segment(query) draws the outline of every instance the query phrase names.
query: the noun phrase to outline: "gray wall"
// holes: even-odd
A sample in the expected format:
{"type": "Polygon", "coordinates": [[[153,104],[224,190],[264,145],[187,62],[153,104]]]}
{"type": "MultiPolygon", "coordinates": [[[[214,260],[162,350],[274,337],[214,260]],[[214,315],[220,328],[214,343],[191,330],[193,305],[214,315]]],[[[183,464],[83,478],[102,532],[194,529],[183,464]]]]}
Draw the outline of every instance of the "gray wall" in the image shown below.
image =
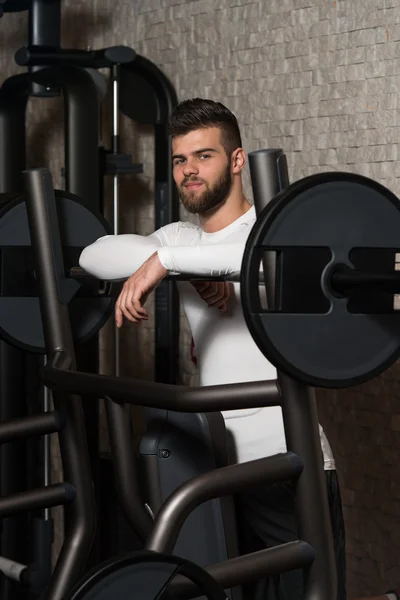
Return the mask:
{"type": "MultiPolygon", "coordinates": [[[[181,99],[198,95],[221,100],[237,114],[242,127],[245,149],[250,150],[268,146],[283,147],[287,154],[291,180],[324,170],[347,170],[373,177],[398,194],[400,169],[398,137],[400,129],[398,102],[400,77],[400,0],[275,0],[248,2],[241,0],[97,0],[74,2],[64,1],[63,44],[68,46],[97,48],[120,43],[130,45],[161,67],[176,87],[181,99]]],[[[378,593],[398,584],[400,473],[398,465],[400,438],[399,370],[396,365],[383,376],[365,385],[347,391],[318,393],[320,418],[330,438],[336,457],[343,492],[348,544],[348,586],[350,597],[356,594],[378,593]]],[[[153,142],[151,132],[124,121],[124,148],[145,164],[145,174],[136,178],[126,178],[122,186],[122,231],[148,233],[153,229],[152,198],[153,142]]],[[[60,186],[62,113],[60,100],[32,100],[30,104],[30,167],[50,163],[56,183],[60,186]]],[[[154,324],[151,320],[139,329],[127,326],[122,335],[124,374],[152,378],[152,344],[154,324]]],[[[18,72],[12,55],[26,38],[26,15],[6,15],[0,23],[1,73],[3,78],[18,72]]],[[[196,382],[196,371],[189,359],[190,334],[185,329],[182,335],[182,382],[196,382]]],[[[103,370],[108,372],[109,335],[104,334],[103,370]]],[[[250,197],[249,179],[246,171],[246,191],[250,197]]]]}

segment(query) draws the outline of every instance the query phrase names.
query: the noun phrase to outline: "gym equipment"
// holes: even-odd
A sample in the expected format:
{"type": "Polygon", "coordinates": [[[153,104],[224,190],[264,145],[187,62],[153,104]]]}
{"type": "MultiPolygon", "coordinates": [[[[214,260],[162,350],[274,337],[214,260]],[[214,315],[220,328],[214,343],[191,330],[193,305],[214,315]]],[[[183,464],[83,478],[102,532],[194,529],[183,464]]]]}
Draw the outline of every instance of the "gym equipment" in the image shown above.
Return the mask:
{"type": "MultiPolygon", "coordinates": [[[[24,206],[21,171],[26,168],[25,113],[29,96],[48,97],[64,94],[65,166],[62,173],[66,192],[56,192],[57,198],[69,198],[60,202],[68,212],[77,210],[76,203],[80,204],[82,211],[102,211],[103,176],[142,172],[143,166],[132,164],[131,157],[119,152],[115,130],[110,150],[99,145],[99,113],[106,91],[106,79],[97,69],[106,67],[115,73],[123,64],[140,63],[141,81],[146,85],[146,103],[151,98],[152,111],[141,109],[158,132],[156,150],[157,195],[156,213],[167,223],[172,209],[178,215],[178,201],[172,192],[168,136],[165,138],[166,111],[177,100],[174,90],[161,72],[148,61],[137,56],[133,49],[122,46],[97,50],[62,49],[60,45],[61,17],[61,0],[7,0],[1,5],[5,12],[28,10],[28,44],[15,53],[16,64],[27,68],[27,72],[7,79],[0,89],[0,190],[3,205],[19,197],[24,206]],[[77,198],[72,203],[70,193],[77,198]]],[[[2,386],[0,392],[0,418],[4,422],[48,409],[50,401],[49,391],[43,391],[39,374],[44,364],[40,351],[43,346],[40,322],[29,312],[32,318],[26,330],[22,328],[23,317],[14,319],[17,303],[37,307],[36,284],[28,264],[27,280],[23,281],[24,263],[30,245],[18,247],[18,240],[22,241],[22,231],[18,231],[12,248],[2,247],[2,256],[7,259],[7,290],[1,292],[17,294],[0,299],[9,306],[13,318],[2,327],[4,337],[0,344],[0,362],[2,386]],[[10,259],[15,260],[21,280],[10,289],[10,259]],[[31,292],[35,295],[30,299],[26,296],[31,292]],[[34,356],[28,350],[38,350],[34,356]],[[12,307],[11,297],[17,298],[12,307]]],[[[34,438],[4,445],[0,450],[1,496],[49,483],[49,444],[46,436],[43,440],[34,438]]],[[[156,376],[159,380],[174,382],[177,376],[175,365],[178,354],[179,332],[176,316],[179,305],[177,296],[170,283],[165,283],[163,299],[157,309],[156,376]]],[[[35,555],[42,553],[45,539],[50,540],[52,536],[48,511],[44,510],[43,533],[34,521],[35,538],[32,543],[21,544],[20,540],[27,539],[31,518],[21,515],[3,520],[0,538],[0,555],[22,563],[31,562],[30,549],[36,547],[35,555]]],[[[97,328],[88,326],[86,333],[76,331],[78,367],[86,371],[99,372],[97,328]]],[[[93,403],[84,407],[93,478],[98,497],[103,496],[100,491],[100,462],[98,452],[98,405],[93,403]]],[[[77,305],[91,298],[104,308],[104,319],[107,313],[106,304],[111,307],[113,290],[109,285],[102,289],[93,282],[83,286],[83,282],[72,302],[77,305]]],[[[28,591],[0,578],[0,595],[3,599],[26,600],[28,591]]],[[[126,71],[125,90],[136,84],[134,67],[126,71]]],[[[63,253],[67,265],[78,248],[64,243],[63,253]]],[[[96,564],[102,551],[97,541],[93,544],[92,563],[96,564]]],[[[16,207],[8,203],[9,217],[17,224],[16,207]]],[[[66,273],[65,287],[71,288],[70,274],[66,273]]],[[[114,111],[118,108],[118,98],[114,97],[114,111]]],[[[105,538],[103,546],[107,551],[109,543],[105,538]]],[[[140,108],[140,102],[135,102],[136,113],[140,108]]],[[[21,209],[21,225],[25,222],[21,209]]]]}
{"type": "MultiPolygon", "coordinates": [[[[179,219],[179,201],[172,175],[172,157],[171,142],[167,127],[169,115],[178,102],[176,93],[170,82],[159,68],[145,57],[137,55],[135,61],[121,65],[119,72],[120,81],[119,90],[119,104],[121,112],[137,123],[154,126],[154,159],[155,201],[154,228],[157,229],[179,219]]],[[[172,281],[164,281],[155,290],[155,349],[154,380],[161,383],[177,383],[179,379],[179,317],[179,298],[177,289],[172,281]]]]}
{"type": "MultiPolygon", "coordinates": [[[[45,348],[37,289],[37,283],[34,271],[26,207],[26,196],[20,195],[4,204],[0,209],[0,252],[2,263],[0,278],[0,336],[9,343],[26,351],[45,353],[45,348]]],[[[56,191],[55,195],[57,203],[49,215],[52,221],[52,229],[61,223],[62,255],[55,258],[60,262],[59,293],[69,308],[73,331],[74,340],[82,342],[93,337],[105,323],[114,308],[114,299],[102,293],[101,285],[84,286],[83,293],[79,291],[80,285],[76,280],[66,277],[63,270],[63,263],[74,265],[84,247],[100,237],[111,233],[111,228],[101,215],[91,210],[77,197],[66,192],[56,191]]]]}
{"type": "Polygon", "coordinates": [[[384,187],[368,178],[347,173],[334,172],[314,175],[293,183],[278,195],[261,213],[248,239],[242,265],[242,298],[244,314],[249,328],[261,351],[283,372],[314,387],[340,388],[360,384],[383,372],[400,356],[400,318],[394,304],[394,293],[400,293],[400,274],[395,272],[396,254],[399,250],[400,203],[397,197],[384,187]],[[266,253],[275,254],[274,296],[268,308],[261,308],[258,290],[258,276],[260,261],[266,253]]]}
{"type": "MultiPolygon", "coordinates": [[[[198,504],[219,496],[238,493],[257,483],[296,478],[299,491],[296,501],[300,528],[301,540],[214,565],[208,565],[207,569],[225,588],[262,577],[265,573],[297,568],[306,569],[306,598],[336,598],[334,562],[327,499],[320,453],[319,433],[314,399],[307,388],[296,382],[282,380],[285,395],[280,394],[274,382],[259,382],[202,388],[186,388],[164,384],[78,372],[75,367],[67,307],[61,303],[55,283],[57,272],[53,259],[54,249],[51,244],[60,244],[55,231],[50,233],[46,215],[49,203],[54,202],[50,174],[46,169],[25,172],[28,195],[28,214],[40,294],[41,310],[49,359],[43,373],[44,382],[56,395],[78,393],[84,396],[105,398],[114,415],[120,415],[114,421],[114,434],[118,434],[118,449],[113,458],[116,464],[116,487],[131,494],[130,515],[137,526],[146,534],[150,531],[145,548],[154,552],[170,552],[173,548],[182,525],[189,514],[198,504]],[[247,463],[225,467],[202,475],[185,483],[171,495],[158,511],[153,523],[138,499],[137,480],[127,479],[123,470],[129,450],[124,408],[125,403],[181,412],[216,411],[282,404],[289,449],[287,453],[247,463]]],[[[64,597],[68,593],[78,572],[72,570],[66,575],[66,563],[57,565],[49,587],[48,600],[56,600],[61,597],[60,581],[62,581],[64,597]]],[[[74,549],[82,561],[86,550],[78,543],[74,549]]]]}
{"type": "MultiPolygon", "coordinates": [[[[78,193],[81,201],[86,203],[88,210],[99,210],[99,193],[100,165],[98,147],[98,93],[91,74],[85,70],[72,67],[53,67],[47,70],[47,77],[63,88],[64,94],[66,135],[65,140],[65,181],[68,193],[78,193]]],[[[23,192],[21,181],[21,171],[25,166],[25,112],[33,78],[44,77],[46,73],[44,69],[36,73],[28,73],[9,78],[0,89],[0,107],[2,132],[0,153],[2,181],[1,192],[14,193],[23,192]]],[[[34,360],[28,357],[26,352],[17,351],[9,344],[2,342],[2,399],[3,413],[6,420],[13,417],[22,417],[30,412],[26,389],[32,395],[33,374],[37,379],[43,364],[43,359],[38,357],[35,365],[27,372],[25,362],[34,360]],[[12,412],[8,407],[11,402],[13,406],[12,412]]],[[[17,449],[17,444],[10,444],[0,450],[8,464],[12,464],[14,472],[10,472],[8,479],[2,479],[2,495],[13,493],[27,488],[24,466],[26,460],[17,449]]],[[[98,476],[98,407],[93,405],[85,407],[93,475],[97,486],[98,476]]],[[[26,538],[28,526],[22,526],[25,536],[11,531],[9,536],[2,535],[1,555],[24,563],[27,545],[21,547],[19,540],[26,538]]],[[[97,372],[99,368],[96,336],[77,346],[77,361],[83,368],[97,372]]],[[[43,410],[42,390],[38,386],[36,404],[40,403],[43,410]]],[[[42,455],[43,449],[38,447],[35,452],[30,452],[28,456],[42,455]]],[[[21,600],[27,596],[25,590],[18,590],[21,600]]],[[[14,519],[14,527],[18,527],[22,516],[14,519]]],[[[8,593],[14,599],[15,595],[13,590],[8,593]]],[[[43,479],[48,480],[48,474],[44,473],[43,479]]]]}
{"type": "Polygon", "coordinates": [[[176,579],[184,577],[193,583],[195,589],[193,596],[203,595],[209,600],[226,600],[226,596],[221,586],[204,570],[194,563],[178,557],[159,553],[140,552],[122,557],[109,561],[87,575],[70,596],[70,600],[88,600],[92,598],[103,600],[114,598],[120,600],[132,596],[150,600],[175,597],[182,597],[176,584],[176,579]]]}
{"type": "MultiPolygon", "coordinates": [[[[135,60],[113,68],[113,134],[111,146],[115,151],[119,149],[119,125],[116,112],[117,105],[124,115],[141,125],[151,125],[154,129],[154,166],[155,200],[154,209],[155,229],[179,219],[179,203],[172,175],[171,146],[167,128],[168,118],[177,101],[175,90],[159,68],[143,56],[137,55],[135,60]]],[[[164,281],[155,292],[154,381],[166,383],[177,383],[179,375],[179,296],[173,281],[164,281]]],[[[110,556],[114,551],[141,547],[137,537],[129,526],[113,491],[111,456],[102,456],[101,472],[104,477],[103,490],[99,501],[104,510],[104,523],[115,523],[101,544],[102,558],[110,556]]],[[[175,415],[167,411],[150,412],[144,411],[149,434],[140,446],[141,460],[146,476],[155,473],[154,467],[160,466],[160,474],[166,470],[170,476],[172,469],[171,460],[167,461],[159,454],[157,446],[166,440],[160,435],[156,444],[152,440],[151,430],[163,431],[166,436],[173,427],[175,415]]],[[[215,543],[214,529],[208,542],[205,530],[198,534],[199,540],[198,551],[206,545],[212,553],[219,552],[218,559],[224,560],[227,556],[225,545],[221,542],[215,543]]],[[[119,176],[124,174],[123,161],[119,161],[119,170],[117,174],[111,169],[107,172],[113,177],[114,223],[114,232],[118,233],[119,196],[118,189],[119,176]]],[[[184,526],[179,543],[187,534],[187,542],[183,549],[183,555],[191,559],[193,544],[188,529],[184,526]]],[[[213,519],[218,519],[219,507],[200,506],[198,512],[212,512],[205,520],[212,528],[213,519]]],[[[186,474],[178,469],[173,479],[163,481],[160,492],[162,498],[174,481],[178,484],[179,477],[186,474]]],[[[209,444],[203,453],[204,469],[208,459],[210,469],[215,467],[215,460],[209,444]]],[[[84,287],[85,274],[79,269],[72,269],[71,275],[79,280],[84,287]]],[[[197,431],[202,428],[206,432],[208,419],[200,416],[200,422],[193,426],[197,431]]],[[[115,358],[115,374],[119,375],[119,357],[117,352],[115,358]]],[[[132,450],[127,457],[127,463],[136,460],[132,450]]],[[[114,284],[110,293],[118,293],[118,285],[114,284]]],[[[193,466],[188,465],[188,477],[193,471],[193,466]]],[[[105,155],[112,162],[113,152],[105,155]]],[[[191,421],[197,420],[197,416],[189,415],[191,421]]],[[[118,349],[118,329],[115,342],[118,349]]],[[[126,463],[125,468],[130,472],[130,466],[126,463]]],[[[212,505],[220,505],[217,500],[212,505]]]]}

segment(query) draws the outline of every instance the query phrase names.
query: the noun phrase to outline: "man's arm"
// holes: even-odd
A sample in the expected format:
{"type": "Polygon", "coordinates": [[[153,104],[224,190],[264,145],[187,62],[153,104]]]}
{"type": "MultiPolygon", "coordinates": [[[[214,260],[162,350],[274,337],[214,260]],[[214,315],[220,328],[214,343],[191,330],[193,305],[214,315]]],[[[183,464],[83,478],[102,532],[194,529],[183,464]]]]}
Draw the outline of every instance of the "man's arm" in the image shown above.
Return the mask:
{"type": "MultiPolygon", "coordinates": [[[[148,317],[144,304],[148,296],[171,271],[188,275],[217,276],[239,273],[244,249],[244,243],[209,245],[175,246],[169,242],[173,241],[173,235],[168,235],[171,226],[167,226],[169,230],[164,232],[167,228],[163,228],[148,236],[143,236],[132,234],[104,236],[83,250],[79,260],[80,266],[90,274],[100,279],[109,281],[128,278],[124,285],[116,304],[116,320],[120,327],[124,317],[133,322],[139,323],[148,317]]],[[[202,298],[211,306],[224,310],[225,304],[229,296],[229,286],[214,282],[207,285],[203,281],[196,289],[202,298]]]]}
{"type": "Polygon", "coordinates": [[[182,246],[165,246],[159,249],[157,253],[161,263],[167,271],[190,275],[213,276],[235,275],[240,274],[242,260],[245,246],[245,242],[236,242],[238,243],[225,244],[182,246]]]}
{"type": "Polygon", "coordinates": [[[183,246],[165,245],[161,232],[155,232],[147,237],[133,234],[111,235],[102,237],[84,249],[79,260],[79,265],[87,272],[97,278],[109,281],[128,278],[153,254],[157,252],[160,262],[167,271],[184,274],[220,276],[240,273],[241,264],[244,250],[245,242],[202,246],[198,245],[183,246]]]}
{"type": "MultiPolygon", "coordinates": [[[[200,275],[220,276],[235,273],[240,273],[241,264],[244,248],[244,242],[235,244],[202,246],[165,246],[154,252],[124,284],[120,295],[117,301],[115,314],[117,326],[121,326],[124,318],[139,325],[143,319],[148,320],[148,313],[143,306],[148,296],[171,271],[195,276],[200,275]]],[[[196,290],[209,306],[225,310],[230,293],[229,285],[222,282],[213,282],[203,286],[205,284],[195,285],[196,290]]]]}
{"type": "Polygon", "coordinates": [[[79,262],[80,267],[88,273],[101,280],[109,281],[123,279],[127,278],[137,271],[142,264],[163,245],[163,240],[162,233],[158,231],[150,235],[144,236],[133,234],[112,235],[104,236],[85,248],[80,255],[79,262]]]}

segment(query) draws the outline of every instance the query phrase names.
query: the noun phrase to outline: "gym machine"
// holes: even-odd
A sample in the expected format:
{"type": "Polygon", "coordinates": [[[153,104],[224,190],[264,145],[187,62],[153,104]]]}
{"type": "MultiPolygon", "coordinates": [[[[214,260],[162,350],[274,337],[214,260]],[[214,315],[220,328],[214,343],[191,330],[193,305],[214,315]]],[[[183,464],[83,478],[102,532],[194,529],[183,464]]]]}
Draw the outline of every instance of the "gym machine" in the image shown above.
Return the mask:
{"type": "MultiPolygon", "coordinates": [[[[271,160],[284,165],[283,153],[262,151],[250,155],[251,175],[258,218],[246,245],[241,276],[243,307],[250,330],[263,352],[279,366],[278,382],[261,382],[204,388],[186,388],[79,372],[75,369],[70,344],[61,338],[66,312],[56,293],[57,270],[52,265],[51,244],[60,244],[55,230],[46,229],[45,208],[51,208],[51,181],[47,171],[26,172],[30,206],[30,224],[39,280],[43,324],[47,327],[50,360],[43,371],[44,382],[53,392],[80,395],[86,399],[102,396],[108,402],[111,428],[118,423],[114,416],[122,413],[124,403],[130,403],[179,412],[210,412],[256,406],[282,405],[288,449],[286,454],[207,472],[183,484],[164,501],[151,522],[136,497],[132,496],[130,519],[146,537],[145,548],[155,553],[175,551],[177,540],[185,519],[198,504],[219,496],[237,493],[258,482],[296,477],[296,502],[300,541],[207,566],[206,570],[226,589],[269,573],[300,567],[304,569],[306,598],[336,598],[336,576],[314,394],[308,383],[334,388],[358,384],[382,372],[399,356],[398,313],[392,306],[394,293],[400,291],[400,276],[392,272],[398,248],[396,219],[400,212],[398,199],[382,186],[366,178],[345,173],[320,174],[289,185],[271,199],[264,182],[271,184],[271,160]],[[304,272],[320,295],[311,296],[308,311],[288,301],[287,279],[296,281],[293,267],[295,254],[305,249],[314,253],[316,265],[321,263],[320,251],[330,250],[324,270],[312,263],[304,272]],[[362,347],[349,363],[336,359],[343,349],[343,341],[356,335],[362,347]],[[261,308],[259,299],[259,269],[262,260],[267,279],[268,308],[261,308]],[[305,353],[292,364],[287,322],[291,317],[294,327],[291,342],[305,353]],[[374,304],[368,298],[368,309],[359,294],[360,288],[376,295],[374,304]],[[331,310],[316,310],[322,291],[324,297],[331,302],[331,310]],[[288,336],[276,337],[276,323],[279,319],[288,336]],[[314,329],[301,327],[301,319],[314,325],[314,329]],[[313,331],[317,352],[308,341],[313,331]]],[[[75,598],[107,598],[120,585],[145,596],[154,592],[148,580],[161,582],[150,569],[146,576],[128,568],[130,559],[137,566],[138,554],[111,561],[87,575],[74,591],[75,598]]],[[[117,487],[122,491],[127,484],[134,493],[135,480],[123,478],[123,462],[126,458],[126,438],[123,428],[116,426],[114,450],[117,487]]],[[[170,590],[190,592],[188,585],[176,578],[170,590]]]]}
{"type": "MultiPolygon", "coordinates": [[[[196,506],[210,499],[243,491],[251,485],[305,476],[304,484],[308,486],[308,495],[299,502],[299,511],[304,520],[302,533],[306,539],[220,563],[207,569],[225,588],[261,577],[263,573],[303,567],[308,574],[308,592],[314,597],[335,598],[334,569],[332,562],[330,529],[325,487],[319,485],[323,480],[318,473],[321,469],[318,426],[315,412],[307,422],[307,396],[301,393],[297,399],[299,413],[307,423],[304,432],[293,435],[292,448],[288,453],[239,465],[233,465],[209,472],[184,484],[173,493],[156,514],[145,543],[145,549],[154,553],[172,551],[184,521],[196,506]],[[302,459],[296,453],[296,444],[302,447],[302,459]],[[311,504],[313,508],[313,520],[309,519],[311,504]],[[315,557],[313,547],[318,549],[315,557]]],[[[155,383],[83,373],[76,370],[74,357],[73,336],[69,323],[67,306],[61,302],[58,293],[61,266],[54,257],[62,257],[62,247],[57,228],[51,229],[49,225],[55,212],[50,173],[44,169],[25,172],[28,194],[27,208],[37,275],[43,327],[49,359],[43,374],[45,384],[52,390],[55,398],[74,406],[73,393],[92,398],[102,397],[113,406],[113,412],[122,414],[124,402],[177,411],[208,412],[278,404],[281,400],[275,381],[191,389],[155,383]]],[[[115,592],[121,593],[122,586],[146,597],[147,591],[166,584],[155,571],[147,568],[141,571],[129,569],[125,558],[125,566],[100,578],[92,571],[72,593],[72,597],[115,597],[115,592]]],[[[71,584],[75,584],[87,556],[88,530],[83,543],[71,547],[68,530],[62,552],[46,594],[49,599],[68,597],[71,584]]],[[[80,479],[81,458],[88,454],[82,444],[79,454],[80,460],[69,464],[65,474],[71,484],[80,479]]],[[[188,583],[169,577],[167,584],[182,585],[188,594],[188,583]]],[[[287,426],[290,433],[298,430],[298,423],[288,418],[287,426]]],[[[121,435],[119,453],[114,457],[117,462],[123,453],[121,435]]],[[[69,508],[80,520],[78,506],[69,508]]],[[[292,400],[296,401],[295,387],[292,400]]],[[[116,478],[122,474],[116,470],[116,478]]]]}
{"type": "MultiPolygon", "coordinates": [[[[127,111],[128,100],[138,85],[143,87],[146,103],[136,100],[130,108],[133,119],[154,125],[156,133],[156,187],[155,210],[158,226],[167,224],[178,213],[178,203],[173,191],[166,121],[177,99],[172,86],[156,66],[130,48],[121,46],[92,51],[62,49],[60,45],[61,21],[61,0],[5,0],[0,12],[28,11],[29,44],[15,53],[16,65],[27,67],[27,72],[7,79],[0,89],[0,209],[1,219],[0,250],[2,259],[0,307],[0,368],[1,372],[0,417],[2,422],[37,414],[50,408],[50,394],[42,385],[40,374],[45,356],[43,335],[36,325],[40,320],[33,270],[21,172],[26,168],[26,108],[30,97],[64,96],[65,165],[63,172],[65,190],[56,190],[58,216],[65,238],[64,260],[74,266],[83,247],[101,235],[112,233],[113,229],[101,216],[104,175],[114,177],[114,208],[118,214],[118,176],[141,173],[144,166],[132,163],[131,156],[119,152],[118,110],[127,111]],[[112,73],[113,95],[113,133],[110,150],[99,145],[99,108],[107,87],[106,79],[97,71],[107,67],[112,73]],[[86,234],[75,227],[80,218],[87,228],[86,234]]],[[[6,560],[35,564],[37,586],[32,588],[35,597],[50,572],[50,550],[53,526],[47,509],[42,514],[10,516],[2,519],[0,535],[0,555],[6,560]],[[21,544],[20,540],[27,540],[30,529],[34,531],[31,543],[21,544]]],[[[34,437],[4,444],[0,448],[1,497],[50,483],[50,460],[49,437],[34,437]]],[[[86,371],[99,372],[97,333],[112,311],[113,299],[101,298],[98,284],[94,283],[83,291],[78,292],[70,305],[70,316],[78,330],[76,350],[78,365],[86,371]],[[94,321],[83,317],[89,296],[96,305],[94,321]]],[[[172,283],[167,281],[159,292],[156,310],[157,331],[155,376],[160,381],[175,383],[179,340],[178,299],[172,283]]],[[[102,483],[98,444],[98,405],[92,404],[84,407],[92,471],[97,493],[102,483]]],[[[2,599],[24,600],[31,593],[0,577],[0,595],[2,599]]],[[[93,546],[92,559],[94,565],[103,554],[99,542],[93,546]]]]}

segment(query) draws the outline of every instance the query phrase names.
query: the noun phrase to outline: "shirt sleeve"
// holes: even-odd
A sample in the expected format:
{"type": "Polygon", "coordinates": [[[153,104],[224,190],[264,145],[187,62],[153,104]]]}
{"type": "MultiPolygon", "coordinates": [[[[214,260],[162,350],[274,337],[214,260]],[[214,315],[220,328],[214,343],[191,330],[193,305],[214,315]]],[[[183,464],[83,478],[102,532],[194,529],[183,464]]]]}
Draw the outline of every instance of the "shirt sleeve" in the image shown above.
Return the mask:
{"type": "Polygon", "coordinates": [[[86,247],[82,252],[79,259],[79,266],[91,275],[101,280],[109,281],[123,279],[130,277],[144,262],[162,246],[165,241],[163,235],[155,231],[152,235],[144,236],[133,234],[111,235],[101,237],[92,244],[86,247]]]}
{"type": "Polygon", "coordinates": [[[160,261],[168,271],[181,274],[206,275],[214,276],[235,275],[240,274],[242,260],[245,246],[245,242],[209,245],[175,246],[164,246],[157,250],[160,261]]]}
{"type": "Polygon", "coordinates": [[[245,242],[226,244],[196,245],[175,245],[179,228],[177,224],[170,224],[147,236],[133,234],[109,235],[100,238],[83,250],[79,259],[79,264],[87,273],[101,280],[110,281],[129,278],[153,253],[157,252],[161,263],[169,272],[187,275],[214,276],[235,275],[240,274],[242,258],[244,252],[245,242]]]}

